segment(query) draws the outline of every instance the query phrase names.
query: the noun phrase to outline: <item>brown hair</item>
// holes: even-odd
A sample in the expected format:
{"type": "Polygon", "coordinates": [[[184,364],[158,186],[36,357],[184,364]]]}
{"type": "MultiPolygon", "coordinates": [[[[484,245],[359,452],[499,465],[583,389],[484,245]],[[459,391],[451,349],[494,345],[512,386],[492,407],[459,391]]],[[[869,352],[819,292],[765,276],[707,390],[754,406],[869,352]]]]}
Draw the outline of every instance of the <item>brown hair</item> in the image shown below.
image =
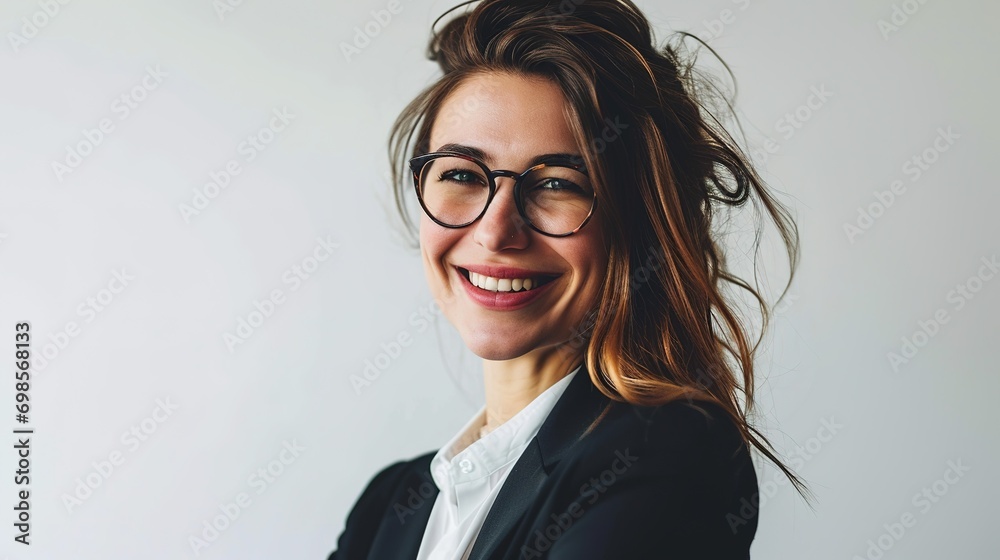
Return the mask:
{"type": "Polygon", "coordinates": [[[590,319],[585,356],[593,383],[611,399],[639,405],[657,405],[680,399],[717,403],[732,417],[746,441],[775,463],[804,495],[805,484],[775,455],[771,442],[747,420],[753,406],[755,340],[724,291],[728,286],[744,290],[758,305],[766,329],[769,307],[753,286],[728,270],[724,254],[713,234],[713,215],[721,205],[740,206],[749,201],[774,224],[786,250],[793,275],[798,255],[798,231],[787,210],[770,194],[745,154],[711,111],[720,91],[694,72],[694,56],[684,57],[683,39],[657,48],[648,20],[630,0],[482,0],[474,9],[451,19],[431,40],[428,57],[439,64],[444,76],[417,96],[401,113],[393,127],[389,142],[395,200],[405,225],[413,232],[405,159],[427,152],[431,127],[445,98],[468,76],[485,72],[505,72],[544,77],[560,87],[571,108],[570,123],[594,185],[609,244],[608,269],[599,303],[590,319]],[[608,136],[609,124],[617,133],[608,136]]]}

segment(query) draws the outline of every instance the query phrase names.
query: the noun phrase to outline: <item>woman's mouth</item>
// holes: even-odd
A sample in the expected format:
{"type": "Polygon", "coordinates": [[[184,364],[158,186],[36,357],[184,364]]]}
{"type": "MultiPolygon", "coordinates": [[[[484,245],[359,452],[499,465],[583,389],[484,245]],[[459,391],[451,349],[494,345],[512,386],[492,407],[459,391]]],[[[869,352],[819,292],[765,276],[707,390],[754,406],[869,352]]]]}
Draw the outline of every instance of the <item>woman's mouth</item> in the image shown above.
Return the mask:
{"type": "Polygon", "coordinates": [[[527,307],[553,289],[558,284],[552,281],[559,278],[562,274],[551,272],[544,272],[523,268],[498,265],[486,265],[470,264],[463,267],[453,265],[458,275],[464,279],[461,283],[464,291],[473,302],[484,308],[495,311],[513,311],[527,307]]]}
{"type": "Polygon", "coordinates": [[[500,278],[474,272],[462,267],[456,267],[462,276],[472,285],[484,291],[497,293],[518,292],[527,292],[538,288],[555,279],[557,275],[543,274],[526,275],[519,278],[500,278]]]}

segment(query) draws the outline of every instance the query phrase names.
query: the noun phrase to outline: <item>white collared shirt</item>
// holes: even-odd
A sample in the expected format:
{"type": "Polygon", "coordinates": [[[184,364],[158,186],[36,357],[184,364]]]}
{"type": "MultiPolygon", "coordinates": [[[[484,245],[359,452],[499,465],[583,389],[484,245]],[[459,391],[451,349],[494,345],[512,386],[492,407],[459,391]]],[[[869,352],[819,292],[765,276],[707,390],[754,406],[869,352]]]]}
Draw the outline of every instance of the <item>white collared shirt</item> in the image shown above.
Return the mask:
{"type": "Polygon", "coordinates": [[[539,395],[513,417],[480,439],[479,434],[486,421],[484,406],[432,459],[430,465],[431,475],[439,490],[426,527],[416,560],[467,560],[486,517],[509,472],[535,435],[570,382],[580,369],[579,367],[539,395]]]}

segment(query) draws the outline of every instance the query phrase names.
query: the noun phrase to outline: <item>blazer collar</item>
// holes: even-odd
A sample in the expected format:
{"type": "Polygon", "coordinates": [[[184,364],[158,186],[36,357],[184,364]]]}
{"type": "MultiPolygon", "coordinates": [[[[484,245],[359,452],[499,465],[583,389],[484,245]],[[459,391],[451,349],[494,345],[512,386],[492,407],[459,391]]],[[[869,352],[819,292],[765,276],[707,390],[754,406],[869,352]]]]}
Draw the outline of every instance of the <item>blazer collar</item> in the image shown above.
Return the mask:
{"type": "Polygon", "coordinates": [[[613,401],[600,392],[591,380],[589,370],[584,366],[579,371],[556,404],[537,434],[538,446],[546,474],[551,473],[566,451],[582,437],[587,429],[613,401]]]}
{"type": "Polygon", "coordinates": [[[468,560],[486,560],[494,554],[517,524],[548,476],[560,461],[568,448],[581,438],[588,427],[612,401],[600,392],[591,381],[589,372],[585,366],[579,370],[557,402],[540,428],[538,433],[512,468],[485,519],[468,560]]]}

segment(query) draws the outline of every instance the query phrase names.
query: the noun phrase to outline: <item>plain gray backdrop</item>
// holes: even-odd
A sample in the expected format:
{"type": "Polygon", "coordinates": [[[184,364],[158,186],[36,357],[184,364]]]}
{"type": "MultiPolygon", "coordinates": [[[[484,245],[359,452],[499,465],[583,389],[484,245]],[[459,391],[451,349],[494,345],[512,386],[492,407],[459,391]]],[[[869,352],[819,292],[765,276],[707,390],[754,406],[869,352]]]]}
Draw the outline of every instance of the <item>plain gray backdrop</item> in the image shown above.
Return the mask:
{"type": "MultiPolygon", "coordinates": [[[[452,1],[283,2],[259,0],[143,2],[7,0],[0,9],[0,354],[7,357],[0,389],[2,558],[322,558],[333,549],[348,510],[370,478],[388,463],[439,448],[483,403],[479,365],[432,306],[417,252],[406,247],[388,222],[386,137],[404,104],[438,75],[424,54],[431,23],[452,1]],[[32,323],[30,547],[14,542],[15,392],[13,373],[15,322],[32,323]]],[[[803,263],[762,347],[758,400],[760,425],[818,496],[813,511],[774,468],[760,464],[761,520],[752,551],[755,558],[866,559],[996,558],[1000,415],[997,411],[1000,278],[995,269],[1000,250],[998,219],[997,3],[865,0],[818,4],[785,0],[639,1],[663,41],[675,29],[700,34],[733,67],[747,142],[766,179],[794,210],[802,233],[803,263]]],[[[768,278],[780,288],[781,266],[768,278]]]]}

